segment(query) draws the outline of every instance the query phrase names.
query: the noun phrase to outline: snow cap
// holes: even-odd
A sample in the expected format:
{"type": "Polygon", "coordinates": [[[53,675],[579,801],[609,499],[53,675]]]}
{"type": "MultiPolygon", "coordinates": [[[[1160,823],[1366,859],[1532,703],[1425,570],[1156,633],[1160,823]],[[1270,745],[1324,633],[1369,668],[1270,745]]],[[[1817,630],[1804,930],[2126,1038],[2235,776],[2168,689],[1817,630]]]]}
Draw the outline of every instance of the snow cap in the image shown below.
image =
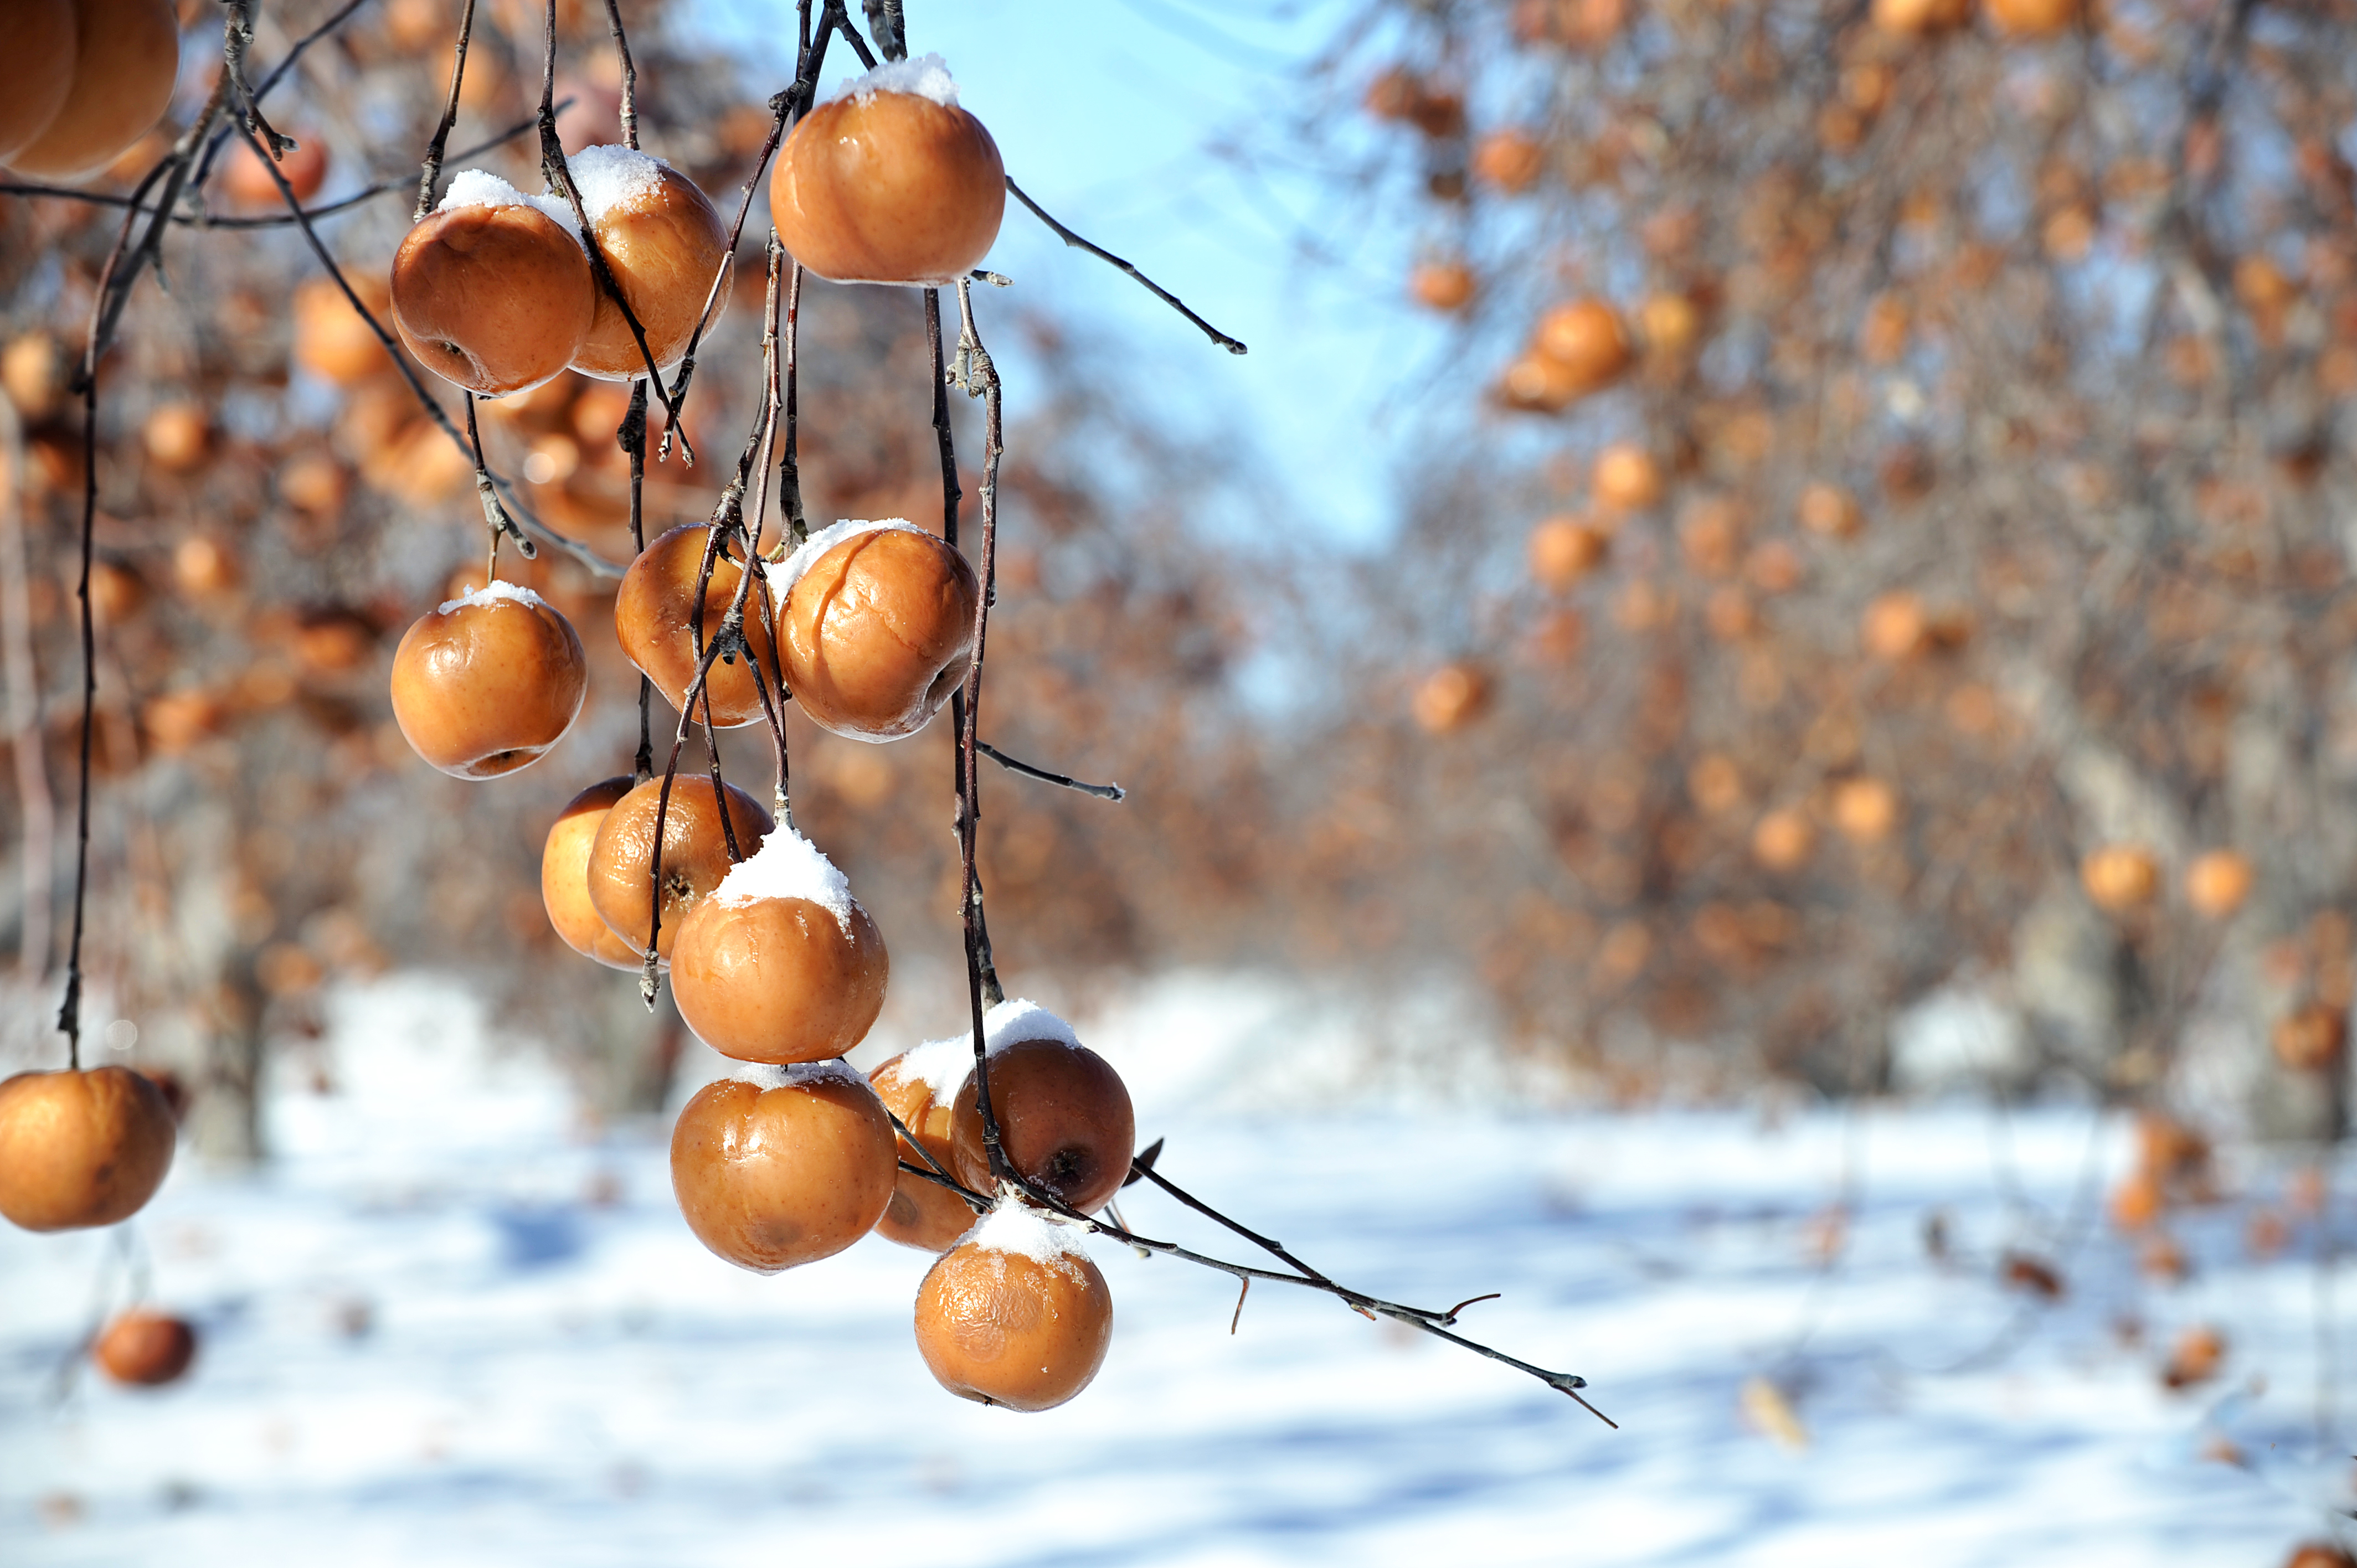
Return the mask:
{"type": "Polygon", "coordinates": [[[780,1065],[733,1061],[727,1078],[766,1090],[790,1087],[807,1087],[828,1081],[837,1081],[866,1087],[866,1080],[837,1057],[814,1062],[780,1065]]]}
{"type": "Polygon", "coordinates": [[[498,208],[515,206],[532,207],[548,217],[578,243],[574,217],[568,203],[552,195],[528,196],[500,177],[484,170],[468,169],[453,176],[447,191],[435,210],[438,213],[471,207],[498,208]]]}
{"type": "Polygon", "coordinates": [[[897,92],[921,96],[947,108],[958,107],[956,86],[944,61],[937,52],[913,58],[883,63],[865,75],[849,81],[837,93],[836,98],[850,97],[865,102],[879,92],[897,92]]]}
{"type": "Polygon", "coordinates": [[[664,160],[626,146],[602,144],[568,155],[567,164],[592,227],[601,224],[608,213],[620,207],[650,198],[660,192],[664,173],[672,168],[664,160]]]}
{"type": "Polygon", "coordinates": [[[896,518],[877,521],[845,520],[812,534],[786,561],[775,577],[774,594],[780,606],[810,567],[831,550],[849,539],[865,532],[895,530],[933,535],[905,519],[896,518]]]}
{"type": "Polygon", "coordinates": [[[1082,1228],[1057,1220],[1014,1197],[1002,1197],[990,1212],[962,1238],[960,1245],[1020,1256],[1050,1267],[1068,1258],[1085,1257],[1082,1228]]]}
{"type": "Polygon", "coordinates": [[[503,580],[494,580],[457,598],[443,602],[439,607],[439,613],[447,615],[461,608],[501,602],[511,602],[529,607],[542,607],[545,603],[534,591],[523,585],[503,580]]]}
{"type": "MultiPolygon", "coordinates": [[[[938,1103],[956,1091],[973,1065],[972,1034],[963,1033],[921,1044],[899,1058],[898,1076],[904,1081],[923,1080],[938,1103]]],[[[1047,1037],[1078,1048],[1080,1040],[1069,1023],[1028,999],[1007,999],[991,1009],[984,1015],[985,1048],[993,1054],[1017,1041],[1047,1037]]]]}
{"type": "Polygon", "coordinates": [[[821,906],[833,915],[846,937],[850,934],[852,904],[846,877],[823,853],[788,824],[779,823],[751,856],[734,865],[712,895],[725,904],[742,904],[763,898],[802,898],[821,906]]]}

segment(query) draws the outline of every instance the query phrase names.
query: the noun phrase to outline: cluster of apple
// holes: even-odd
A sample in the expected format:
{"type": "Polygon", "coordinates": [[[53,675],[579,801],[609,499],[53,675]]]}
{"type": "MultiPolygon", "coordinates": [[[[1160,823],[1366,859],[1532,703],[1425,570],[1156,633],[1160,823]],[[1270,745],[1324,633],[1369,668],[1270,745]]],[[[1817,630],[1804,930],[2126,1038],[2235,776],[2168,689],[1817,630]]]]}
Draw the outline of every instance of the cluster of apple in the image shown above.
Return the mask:
{"type": "MultiPolygon", "coordinates": [[[[697,1094],[681,1112],[671,1150],[675,1192],[691,1230],[720,1257],[765,1273],[832,1256],[871,1230],[941,1254],[917,1302],[918,1344],[939,1380],[963,1396],[1027,1410],[1060,1404],[1087,1384],[1103,1360],[1112,1322],[1105,1282],[1063,1226],[1009,1190],[979,1224],[965,1195],[901,1170],[902,1160],[953,1179],[979,1200],[996,1190],[967,1036],[907,1051],[865,1080],[839,1060],[870,1031],[884,1003],[890,962],[881,932],[822,853],[737,786],[621,775],[589,786],[564,807],[543,846],[543,899],[554,928],[575,950],[613,968],[667,970],[683,1020],[712,1048],[745,1065],[697,1094]]],[[[740,533],[691,522],[649,542],[619,585],[614,613],[619,647],[674,709],[725,729],[761,724],[788,695],[827,732],[883,744],[921,730],[966,677],[981,585],[964,556],[942,539],[898,519],[843,522],[812,535],[782,561],[752,554],[740,533]],[[710,645],[741,600],[742,646],[716,660],[710,645]]],[[[962,279],[990,248],[1004,211],[1004,170],[995,145],[931,58],[882,67],[802,121],[781,148],[770,188],[773,221],[788,252],[811,273],[834,281],[939,286],[962,279]]],[[[644,374],[645,361],[558,202],[469,171],[402,245],[392,273],[392,307],[404,341],[422,362],[476,394],[521,392],[569,368],[616,380],[644,374]]],[[[395,719],[420,757],[455,777],[487,779],[527,767],[562,738],[584,703],[586,661],[574,628],[528,590],[496,581],[418,619],[396,650],[392,680],[395,719]]],[[[1129,1172],[1135,1118],[1120,1078],[1051,1014],[1018,1002],[990,1012],[991,1100],[1007,1160],[1031,1187],[1083,1213],[1103,1206],[1129,1172]]],[[[571,158],[593,235],[661,370],[678,362],[729,259],[726,234],[703,193],[659,159],[607,146],[571,158]]]]}
{"type": "Polygon", "coordinates": [[[34,179],[81,181],[103,171],[160,121],[171,101],[180,58],[177,11],[169,0],[10,0],[8,49],[0,58],[0,166],[34,179]]]}

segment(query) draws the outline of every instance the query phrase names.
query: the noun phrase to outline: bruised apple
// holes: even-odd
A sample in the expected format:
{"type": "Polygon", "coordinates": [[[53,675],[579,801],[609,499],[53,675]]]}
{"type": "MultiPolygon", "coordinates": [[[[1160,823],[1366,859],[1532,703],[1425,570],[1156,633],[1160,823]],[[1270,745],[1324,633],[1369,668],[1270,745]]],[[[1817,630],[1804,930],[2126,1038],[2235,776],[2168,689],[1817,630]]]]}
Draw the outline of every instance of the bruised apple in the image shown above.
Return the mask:
{"type": "Polygon", "coordinates": [[[776,639],[789,690],[813,721],[837,735],[877,743],[920,730],[966,675],[980,587],[972,568],[956,548],[900,519],[881,522],[845,522],[813,535],[788,562],[783,575],[776,639]]]}
{"type": "MultiPolygon", "coordinates": [[[[703,597],[700,628],[691,624],[698,603],[695,590],[710,531],[697,522],[671,529],[646,546],[625,573],[615,600],[616,633],[625,656],[655,684],[675,709],[681,709],[699,662],[698,641],[707,648],[735,598],[745,568],[725,553],[716,554],[703,597]]],[[[713,724],[725,729],[759,722],[764,716],[760,689],[744,656],[732,660],[715,659],[706,673],[704,689],[713,724]]],[[[758,585],[747,595],[744,634],[773,703],[782,700],[773,639],[758,585]]]]}
{"type": "MultiPolygon", "coordinates": [[[[657,366],[668,372],[683,360],[710,294],[716,320],[728,295],[726,283],[714,294],[714,284],[730,255],[728,231],[716,209],[694,182],[662,160],[628,147],[597,145],[569,155],[568,164],[599,250],[642,329],[657,366]]],[[[572,360],[574,368],[595,378],[632,381],[646,374],[646,360],[619,305],[600,289],[592,327],[572,360]]]]}
{"type": "MultiPolygon", "coordinates": [[[[1022,1177],[1077,1210],[1092,1214],[1111,1199],[1129,1176],[1135,1144],[1135,1114],[1126,1088],[1112,1066],[1080,1043],[1068,1023],[1028,1001],[1007,1001],[985,1015],[991,1101],[1005,1156],[1022,1177]]],[[[987,1193],[994,1186],[975,1081],[970,1075],[958,1090],[950,1127],[955,1169],[966,1187],[987,1193]]]]}
{"type": "Polygon", "coordinates": [[[410,231],[395,255],[391,276],[392,311],[402,341],[420,362],[453,383],[487,396],[535,388],[565,371],[587,338],[595,319],[597,292],[586,253],[569,226],[570,213],[549,198],[529,198],[495,176],[471,169],[457,175],[435,212],[410,231]]]}
{"type": "Polygon", "coordinates": [[[529,589],[496,581],[421,617],[404,634],[393,656],[391,693],[394,718],[414,752],[440,771],[469,780],[497,777],[529,767],[563,737],[582,708],[587,687],[586,653],[569,621],[529,589]]]}
{"type": "Polygon", "coordinates": [[[770,187],[772,221],[791,255],[810,271],[831,281],[943,286],[952,285],[981,263],[997,235],[1006,202],[1006,175],[999,150],[981,123],[958,105],[954,84],[938,55],[887,64],[856,81],[801,121],[780,148],[770,187]]]}
{"type": "Polygon", "coordinates": [[[628,774],[589,784],[567,803],[545,837],[541,875],[544,907],[556,933],[576,951],[610,968],[634,971],[640,967],[642,954],[616,934],[598,915],[587,891],[587,865],[596,836],[610,808],[632,789],[635,780],[628,774]]]}
{"type": "Polygon", "coordinates": [[[892,1195],[897,1169],[894,1132],[881,1104],[864,1079],[837,1061],[779,1067],[749,1066],[699,1090],[682,1111],[673,1134],[671,1162],[675,1199],[691,1230],[715,1253],[750,1271],[772,1273],[838,1253],[872,1230],[892,1195]]]}
{"type": "Polygon", "coordinates": [[[169,1104],[152,1080],[124,1067],[106,1066],[82,1070],[24,1072],[0,1082],[0,1215],[24,1230],[45,1231],[112,1225],[143,1208],[160,1185],[170,1165],[177,1137],[169,1104]]]}
{"type": "Polygon", "coordinates": [[[944,1388],[963,1398],[1027,1412],[1046,1410],[1067,1402],[1087,1386],[1101,1368],[1110,1341],[1113,1310],[1103,1273],[1080,1248],[1079,1233],[1010,1198],[1002,1201],[961,1243],[935,1262],[920,1284],[915,1309],[915,1338],[929,1369],[944,1388]]]}
{"type": "Polygon", "coordinates": [[[839,1057],[864,1038],[885,1002],[889,965],[883,939],[866,911],[850,896],[845,877],[807,840],[788,827],[771,832],[756,853],[730,868],[714,890],[681,920],[672,955],[672,980],[681,1016],[696,1036],[726,1057],[775,1065],[839,1057]]]}
{"type": "MultiPolygon", "coordinates": [[[[645,952],[651,916],[656,818],[662,808],[662,914],[658,950],[660,958],[671,959],[683,919],[726,877],[733,862],[718,803],[709,779],[683,773],[673,779],[667,806],[662,803],[660,777],[640,782],[609,808],[592,842],[586,874],[590,902],[605,923],[637,952],[645,952]]],[[[752,855],[774,826],[770,812],[740,788],[722,786],[738,857],[752,855]]]]}

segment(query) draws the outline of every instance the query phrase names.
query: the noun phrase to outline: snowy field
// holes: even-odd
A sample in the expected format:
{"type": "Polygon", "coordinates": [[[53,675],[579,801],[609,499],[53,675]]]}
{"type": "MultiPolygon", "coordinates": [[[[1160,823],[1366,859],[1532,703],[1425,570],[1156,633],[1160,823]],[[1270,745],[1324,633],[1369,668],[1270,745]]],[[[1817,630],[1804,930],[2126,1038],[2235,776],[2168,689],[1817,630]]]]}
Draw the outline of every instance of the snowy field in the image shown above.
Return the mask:
{"type": "MultiPolygon", "coordinates": [[[[393,990],[337,1041],[338,1094],[288,1086],[271,1107],[281,1160],[257,1176],[207,1176],[186,1162],[122,1242],[0,1230],[0,1564],[253,1565],[1161,1564],[2160,1564],[2271,1568],[2352,1505],[2349,1444],[2318,1444],[2335,1311],[2319,1291],[2317,1225],[2295,1219],[2280,1253],[2255,1259],[2244,1230],[2287,1173],[2254,1157],[2229,1165],[2230,1201],[2178,1223],[2190,1278],[2151,1284],[2085,1197],[2128,1158],[2126,1131],[2065,1109],[2006,1118],[1974,1109],[1552,1117],[1359,1111],[1280,1124],[1140,1097],[1144,1133],[1169,1135],[1163,1170],[1362,1289],[1429,1305],[1497,1289],[1464,1329],[1533,1361],[1583,1372],[1618,1433],[1527,1378],[1314,1296],[1259,1286],[1229,1335],[1235,1292],[1217,1275],[1098,1245],[1118,1314],[1105,1371],[1076,1402],[1036,1417],[963,1405],[935,1388],[912,1348],[909,1307],[925,1260],[872,1238],[831,1262],[763,1280],[705,1254],[675,1216],[657,1130],[584,1135],[555,1076],[525,1055],[486,1060],[468,1032],[439,1039],[393,990]],[[144,1269],[156,1299],[199,1323],[204,1348],[186,1383],[134,1393],[68,1371],[99,1292],[123,1293],[144,1269]],[[2217,1379],[2170,1393],[2157,1372],[2180,1329],[2219,1326],[2231,1348],[2217,1379]],[[2000,1287],[1996,1258],[2012,1246],[2054,1262],[2067,1288],[2052,1305],[2000,1287]],[[1933,1211],[1944,1213],[1945,1259],[1924,1244],[1933,1211]]],[[[1166,1197],[1133,1188],[1127,1217],[1143,1230],[1222,1246],[1166,1197]]]]}

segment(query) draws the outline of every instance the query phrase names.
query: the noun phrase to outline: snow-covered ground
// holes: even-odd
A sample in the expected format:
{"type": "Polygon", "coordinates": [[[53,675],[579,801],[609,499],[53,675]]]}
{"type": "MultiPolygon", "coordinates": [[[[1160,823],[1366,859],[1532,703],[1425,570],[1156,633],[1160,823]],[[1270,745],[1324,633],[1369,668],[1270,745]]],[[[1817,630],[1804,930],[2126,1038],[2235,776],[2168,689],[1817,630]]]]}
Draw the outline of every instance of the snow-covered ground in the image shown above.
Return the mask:
{"type": "MultiPolygon", "coordinates": [[[[2322,1324],[2312,1220],[2272,1260],[2254,1259],[2244,1231],[2284,1173],[2253,1158],[2227,1173],[2240,1197],[2174,1227],[2194,1266],[2187,1283],[2151,1285],[2083,1198],[2128,1156],[2125,1130],[2066,1110],[2001,1118],[1971,1108],[1555,1117],[1358,1111],[1273,1121],[1141,1100],[1143,1129],[1170,1138],[1162,1169],[1361,1288],[1428,1305],[1502,1290],[1467,1313],[1464,1330],[1535,1362],[1583,1372],[1617,1433],[1530,1379],[1309,1294],[1256,1287],[1230,1337],[1234,1292],[1222,1277],[1100,1244],[1118,1316],[1103,1375],[1073,1404],[1034,1417],[964,1405],[937,1390],[912,1348],[909,1307],[925,1259],[872,1239],[831,1262],[763,1280],[705,1254],[674,1215],[658,1133],[585,1134],[555,1076],[526,1055],[485,1060],[472,1030],[423,1031],[393,992],[346,1010],[332,1098],[290,1085],[272,1106],[281,1160],[252,1177],[178,1169],[134,1237],[0,1235],[0,1563],[243,1565],[1099,1564],[2172,1564],[2271,1568],[2352,1503],[2349,1442],[2317,1445],[2322,1324]],[[149,1393],[62,1375],[101,1290],[122,1294],[135,1269],[205,1334],[189,1380],[149,1393]],[[2206,1322],[2232,1346],[2216,1380],[2171,1394],[2156,1373],[2179,1329],[2206,1322]],[[1996,1258],[2011,1245],[2054,1261],[2067,1289],[2052,1305],[2000,1288],[1996,1258]],[[1762,1432],[1757,1378],[1781,1391],[1805,1434],[1762,1432]],[[1944,1213],[1948,1257],[1926,1252],[1925,1220],[1944,1213]]],[[[1233,1251],[1166,1198],[1133,1188],[1127,1217],[1140,1229],[1233,1251]]]]}

